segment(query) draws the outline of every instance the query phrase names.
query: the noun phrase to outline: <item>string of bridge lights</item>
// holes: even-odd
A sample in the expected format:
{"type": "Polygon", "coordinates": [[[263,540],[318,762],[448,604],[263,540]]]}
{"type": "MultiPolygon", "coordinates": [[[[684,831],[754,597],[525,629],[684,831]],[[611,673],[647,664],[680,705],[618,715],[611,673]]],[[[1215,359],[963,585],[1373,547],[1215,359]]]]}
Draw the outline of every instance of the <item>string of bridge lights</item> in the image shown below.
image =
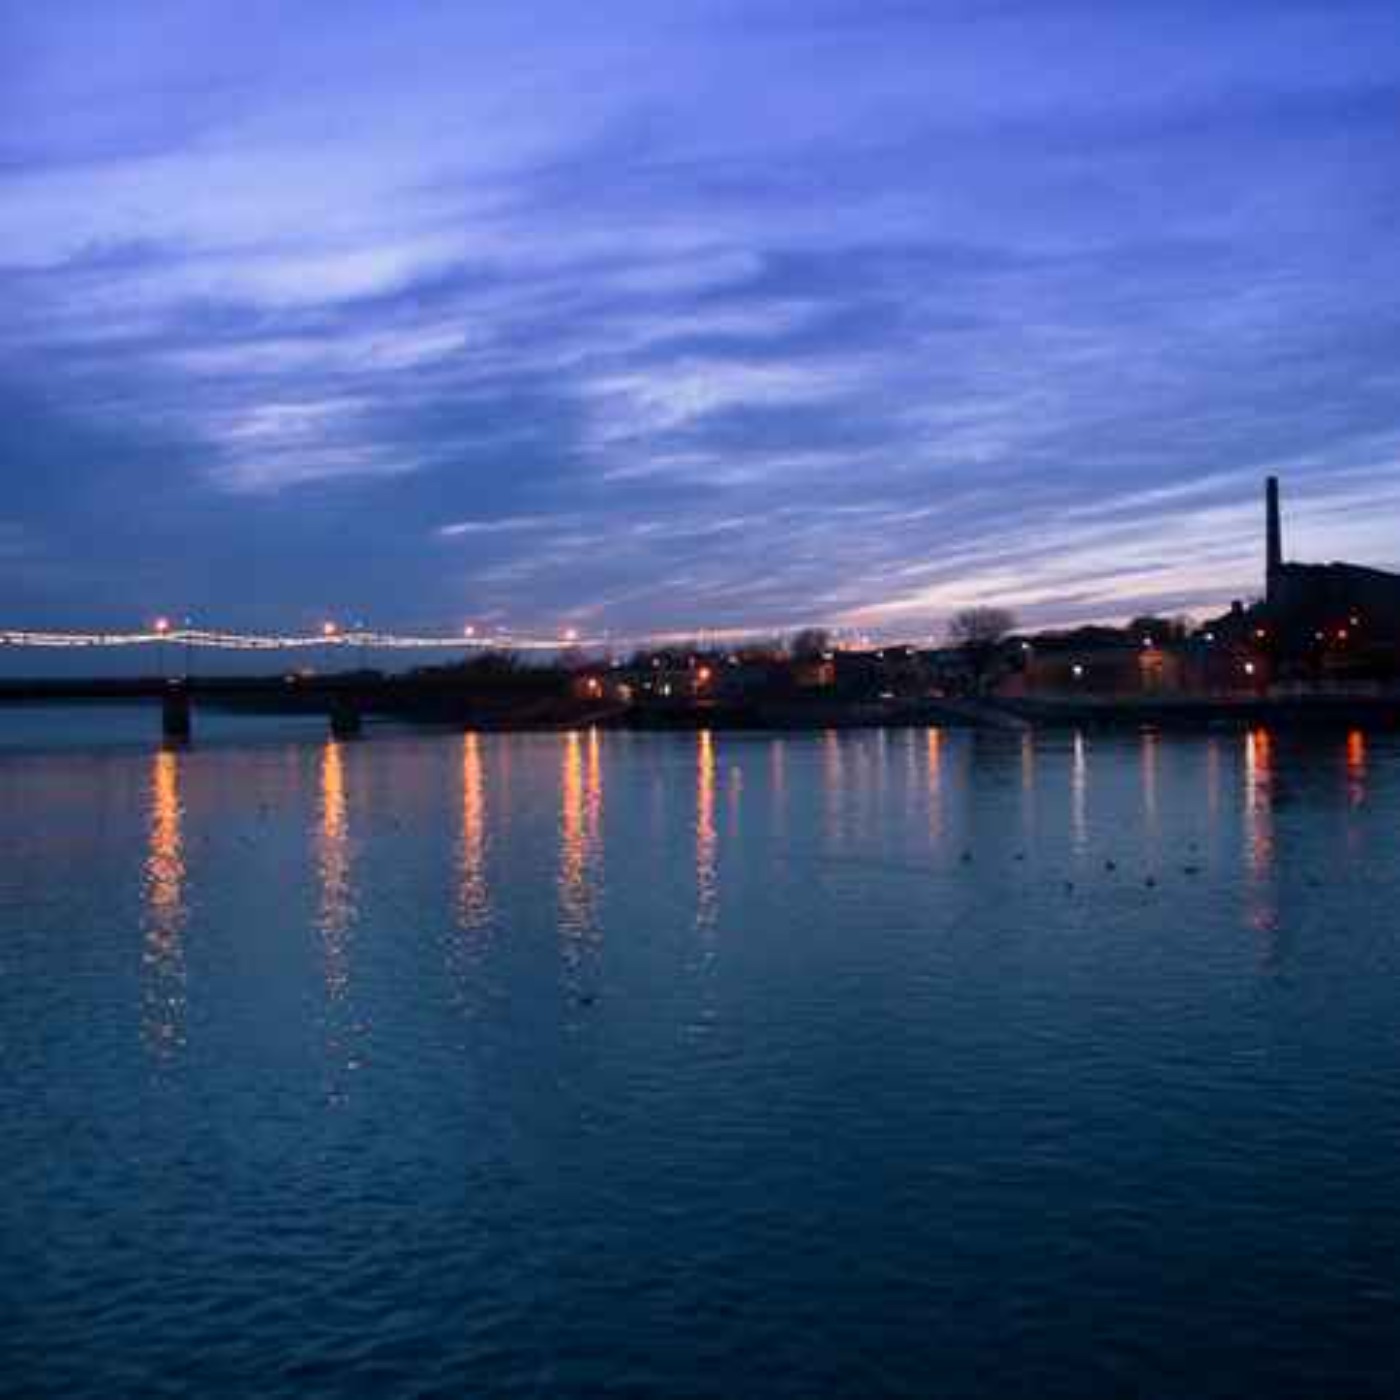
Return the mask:
{"type": "Polygon", "coordinates": [[[220,651],[268,652],[339,648],[373,651],[499,651],[558,652],[562,650],[596,650],[714,640],[737,641],[762,634],[736,631],[658,634],[628,637],[614,635],[588,636],[571,627],[552,637],[517,635],[504,629],[480,630],[472,625],[453,635],[413,635],[361,628],[346,628],[329,621],[313,632],[280,634],[246,633],[175,625],[162,617],[144,629],[128,631],[77,631],[0,629],[0,649],[126,649],[168,645],[220,651]]]}
{"type": "Polygon", "coordinates": [[[409,635],[369,629],[343,628],[330,621],[314,632],[279,634],[245,633],[174,625],[165,619],[160,619],[144,630],[87,632],[71,631],[0,630],[0,647],[39,649],[117,649],[169,645],[226,651],[274,651],[320,649],[330,647],[372,650],[452,650],[473,649],[550,650],[603,645],[599,639],[585,638],[572,627],[553,638],[518,636],[502,631],[482,633],[470,627],[455,635],[409,635]]]}

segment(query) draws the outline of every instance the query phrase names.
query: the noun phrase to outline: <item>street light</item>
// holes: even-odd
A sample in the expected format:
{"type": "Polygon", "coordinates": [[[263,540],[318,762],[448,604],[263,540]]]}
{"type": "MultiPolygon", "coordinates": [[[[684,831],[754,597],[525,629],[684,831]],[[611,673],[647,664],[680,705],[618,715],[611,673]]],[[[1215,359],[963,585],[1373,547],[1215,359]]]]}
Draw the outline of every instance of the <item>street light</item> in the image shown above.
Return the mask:
{"type": "Polygon", "coordinates": [[[158,666],[163,679],[167,678],[167,672],[165,640],[170,630],[171,624],[167,617],[162,616],[155,619],[153,630],[158,639],[158,666]]]}

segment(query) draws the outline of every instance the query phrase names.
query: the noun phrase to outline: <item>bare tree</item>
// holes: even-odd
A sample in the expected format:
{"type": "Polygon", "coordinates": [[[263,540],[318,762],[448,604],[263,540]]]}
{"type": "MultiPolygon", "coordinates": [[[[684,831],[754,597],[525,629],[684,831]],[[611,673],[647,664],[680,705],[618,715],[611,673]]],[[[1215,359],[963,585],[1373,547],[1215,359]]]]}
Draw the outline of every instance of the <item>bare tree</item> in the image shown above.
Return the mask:
{"type": "Polygon", "coordinates": [[[791,641],[790,651],[793,657],[799,660],[816,660],[831,648],[830,633],[823,628],[811,627],[798,631],[791,641]]]}
{"type": "Polygon", "coordinates": [[[1016,628],[1016,618],[1010,610],[991,606],[974,606],[956,613],[949,621],[948,635],[949,643],[963,653],[976,692],[982,691],[1004,640],[1016,628]]]}

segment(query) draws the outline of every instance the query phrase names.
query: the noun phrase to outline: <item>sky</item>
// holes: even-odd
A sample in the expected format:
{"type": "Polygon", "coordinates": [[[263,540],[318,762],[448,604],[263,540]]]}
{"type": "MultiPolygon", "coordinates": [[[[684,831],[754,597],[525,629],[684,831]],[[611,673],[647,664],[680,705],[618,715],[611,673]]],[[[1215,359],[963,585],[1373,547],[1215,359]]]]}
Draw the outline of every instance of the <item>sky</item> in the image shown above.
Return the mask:
{"type": "Polygon", "coordinates": [[[937,634],[960,606],[1001,604],[1030,626],[1212,608],[1262,588],[1262,476],[1282,475],[1290,555],[1400,567],[1400,13],[1392,0],[637,0],[479,5],[443,0],[0,1],[0,626],[127,626],[164,613],[212,626],[291,630],[328,617],[387,628],[653,631],[834,625],[911,638],[937,634]]]}

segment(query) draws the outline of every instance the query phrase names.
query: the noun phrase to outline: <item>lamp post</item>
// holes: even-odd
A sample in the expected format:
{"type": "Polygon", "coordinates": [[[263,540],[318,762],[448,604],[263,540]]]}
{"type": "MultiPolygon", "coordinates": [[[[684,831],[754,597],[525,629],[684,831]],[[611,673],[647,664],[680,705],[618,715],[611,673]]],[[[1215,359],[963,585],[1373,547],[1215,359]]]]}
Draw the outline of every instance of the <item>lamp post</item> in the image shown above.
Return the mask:
{"type": "Polygon", "coordinates": [[[156,619],[153,625],[153,630],[158,639],[158,666],[162,679],[167,679],[166,653],[165,649],[166,639],[170,630],[170,623],[168,618],[161,616],[156,619]]]}

